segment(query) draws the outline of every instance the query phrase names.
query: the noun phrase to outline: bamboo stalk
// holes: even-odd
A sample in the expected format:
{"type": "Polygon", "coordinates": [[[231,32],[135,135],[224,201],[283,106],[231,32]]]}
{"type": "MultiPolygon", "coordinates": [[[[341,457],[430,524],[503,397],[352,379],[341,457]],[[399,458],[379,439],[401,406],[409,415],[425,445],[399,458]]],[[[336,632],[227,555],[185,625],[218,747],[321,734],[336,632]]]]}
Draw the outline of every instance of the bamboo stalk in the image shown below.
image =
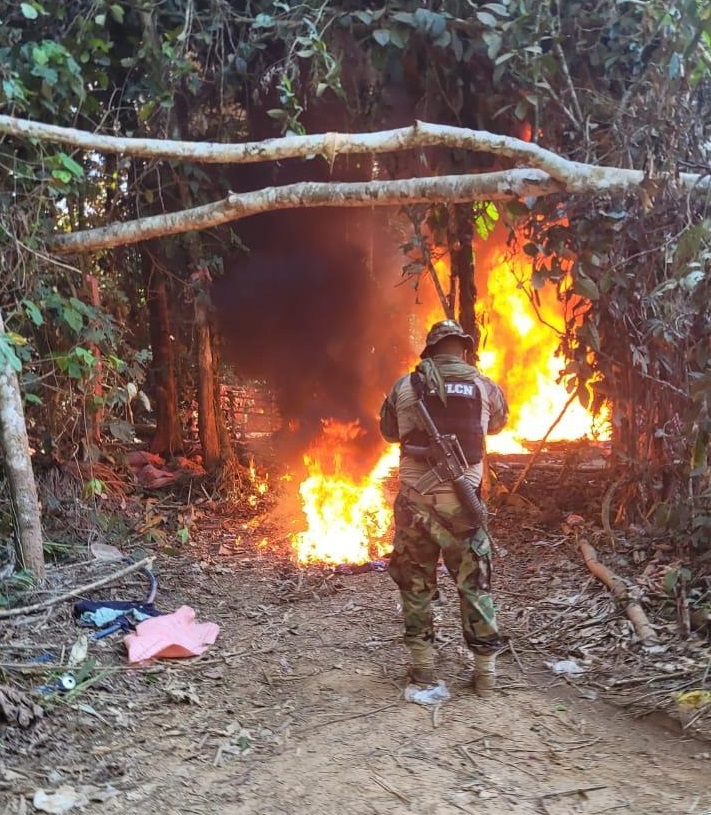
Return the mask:
{"type": "Polygon", "coordinates": [[[639,639],[645,644],[656,642],[658,637],[650,624],[643,610],[637,601],[630,598],[625,582],[597,560],[595,549],[585,540],[581,540],[578,545],[585,564],[591,573],[607,587],[615,598],[625,607],[625,611],[632,624],[639,639]]]}

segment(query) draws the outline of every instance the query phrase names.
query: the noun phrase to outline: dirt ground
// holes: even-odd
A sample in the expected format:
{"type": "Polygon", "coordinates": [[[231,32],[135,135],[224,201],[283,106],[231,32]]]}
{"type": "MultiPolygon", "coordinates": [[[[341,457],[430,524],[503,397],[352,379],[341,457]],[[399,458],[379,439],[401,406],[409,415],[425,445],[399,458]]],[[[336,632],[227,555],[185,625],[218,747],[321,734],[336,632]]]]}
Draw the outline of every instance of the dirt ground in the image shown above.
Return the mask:
{"type": "MultiPolygon", "coordinates": [[[[500,689],[492,700],[481,701],[469,687],[471,664],[458,627],[456,593],[448,575],[442,574],[442,595],[436,607],[441,675],[452,697],[434,708],[405,701],[407,658],[402,643],[397,589],[384,571],[344,573],[325,568],[300,569],[258,544],[271,532],[257,521],[245,524],[216,507],[193,543],[178,554],[158,553],[156,606],[164,611],[190,604],[200,619],[220,625],[218,641],[201,657],[128,667],[121,633],[89,643],[90,677],[71,694],[34,695],[45,715],[28,729],[0,724],[0,814],[13,815],[38,811],[100,813],[306,815],[411,813],[415,815],[625,813],[671,815],[711,814],[711,744],[703,730],[687,727],[691,719],[672,715],[675,689],[706,686],[708,641],[681,642],[670,633],[649,653],[636,643],[629,624],[562,536],[526,523],[513,511],[500,513],[492,528],[497,543],[495,593],[508,646],[500,658],[500,689]],[[576,675],[554,673],[560,660],[575,661],[584,672],[576,675]]],[[[46,679],[29,663],[40,650],[61,663],[79,634],[68,602],[43,612],[2,621],[0,640],[3,681],[29,692],[46,679]]],[[[98,574],[58,566],[54,577],[78,584],[98,574]]],[[[112,587],[113,598],[141,591],[136,575],[128,586],[112,587]]]]}

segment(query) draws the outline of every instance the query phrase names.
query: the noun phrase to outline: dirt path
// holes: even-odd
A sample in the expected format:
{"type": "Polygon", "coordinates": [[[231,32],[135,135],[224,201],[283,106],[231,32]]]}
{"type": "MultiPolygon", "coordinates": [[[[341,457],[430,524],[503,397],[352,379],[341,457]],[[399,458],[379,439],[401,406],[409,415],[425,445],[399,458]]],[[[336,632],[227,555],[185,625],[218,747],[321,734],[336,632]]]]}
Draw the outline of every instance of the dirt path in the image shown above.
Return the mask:
{"type": "MultiPolygon", "coordinates": [[[[636,719],[592,697],[590,689],[553,676],[541,654],[506,654],[501,659],[501,688],[494,700],[482,702],[468,688],[469,661],[458,634],[453,587],[444,579],[444,596],[437,608],[442,676],[453,698],[435,710],[403,701],[406,654],[400,642],[399,598],[387,574],[375,572],[356,575],[282,573],[265,555],[198,562],[174,558],[161,563],[159,607],[193,604],[202,620],[217,621],[223,629],[217,643],[204,657],[190,664],[161,663],[152,673],[121,668],[53,712],[33,731],[0,731],[0,814],[33,812],[32,798],[38,787],[52,793],[62,786],[88,798],[84,813],[227,813],[231,815],[334,815],[384,813],[435,815],[469,813],[561,815],[610,812],[670,815],[711,813],[711,745],[683,736],[679,724],[636,719]]],[[[501,585],[502,618],[505,624],[522,613],[524,600],[512,585],[501,585]]],[[[120,638],[91,645],[99,661],[122,656],[120,638]]]]}

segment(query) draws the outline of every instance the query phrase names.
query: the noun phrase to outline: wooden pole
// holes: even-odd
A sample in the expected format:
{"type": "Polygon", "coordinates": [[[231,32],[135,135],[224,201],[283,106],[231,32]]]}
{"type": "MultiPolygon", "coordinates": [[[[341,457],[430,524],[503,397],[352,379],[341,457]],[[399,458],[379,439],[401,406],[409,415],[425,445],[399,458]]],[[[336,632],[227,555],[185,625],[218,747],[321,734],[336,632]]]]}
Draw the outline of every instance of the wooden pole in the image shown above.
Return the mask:
{"type": "Polygon", "coordinates": [[[657,636],[639,603],[630,597],[626,583],[619,577],[598,561],[595,549],[583,538],[579,543],[579,548],[585,564],[589,571],[608,588],[616,600],[623,606],[628,617],[632,623],[636,633],[643,644],[649,644],[657,641],[657,636]]]}
{"type": "Polygon", "coordinates": [[[543,449],[547,440],[551,433],[563,417],[565,413],[576,397],[578,393],[574,392],[569,398],[561,411],[549,428],[542,440],[539,443],[535,451],[531,456],[528,462],[511,490],[511,494],[516,493],[530,471],[536,459],[543,449]]]}

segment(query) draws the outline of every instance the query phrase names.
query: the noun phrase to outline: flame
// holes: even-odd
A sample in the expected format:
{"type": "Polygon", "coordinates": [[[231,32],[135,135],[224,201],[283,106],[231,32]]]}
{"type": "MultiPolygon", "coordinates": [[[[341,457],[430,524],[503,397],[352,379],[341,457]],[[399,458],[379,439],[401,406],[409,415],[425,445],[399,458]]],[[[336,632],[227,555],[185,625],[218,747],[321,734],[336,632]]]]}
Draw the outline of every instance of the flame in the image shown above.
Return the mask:
{"type": "Polygon", "coordinates": [[[269,491],[269,477],[268,473],[260,474],[257,468],[253,457],[250,456],[246,474],[250,489],[250,493],[247,497],[247,502],[250,507],[255,508],[258,506],[260,499],[264,497],[269,491]]]}
{"type": "MultiPolygon", "coordinates": [[[[564,382],[558,381],[565,362],[557,354],[560,337],[565,327],[565,316],[554,286],[548,285],[536,290],[536,308],[531,301],[531,258],[521,252],[509,251],[501,231],[497,229],[486,244],[477,250],[478,321],[483,327],[478,366],[482,372],[504,387],[511,412],[507,429],[487,439],[487,450],[500,453],[529,452],[522,444],[524,440],[605,438],[599,423],[577,400],[572,400],[564,382]]],[[[391,499],[386,496],[386,479],[398,465],[399,445],[388,445],[369,474],[354,477],[353,454],[362,431],[357,422],[346,424],[329,419],[323,421],[323,434],[304,457],[307,475],[298,488],[307,529],[292,535],[290,540],[299,563],[360,564],[383,556],[392,546],[386,538],[392,522],[391,499]]],[[[434,266],[445,291],[449,285],[448,258],[440,256],[434,266]]],[[[431,307],[426,325],[419,326],[423,336],[430,324],[443,318],[440,303],[431,307]]],[[[416,362],[421,346],[413,350],[412,366],[416,362]]]]}
{"type": "MultiPolygon", "coordinates": [[[[502,385],[510,406],[508,427],[501,433],[487,439],[488,451],[505,453],[525,451],[520,444],[524,440],[539,440],[545,437],[550,441],[609,438],[609,430],[604,428],[605,416],[594,417],[576,398],[571,401],[571,395],[560,375],[566,363],[558,353],[560,338],[565,328],[565,315],[554,285],[549,283],[535,290],[536,306],[531,303],[531,259],[521,251],[507,251],[494,241],[476,256],[482,279],[476,283],[481,294],[477,303],[478,320],[483,327],[478,366],[483,373],[502,385]]],[[[583,306],[581,297],[573,296],[568,305],[569,314],[583,306]]],[[[571,284],[564,278],[562,288],[571,284]]]]}
{"type": "Polygon", "coordinates": [[[392,520],[391,502],[385,495],[384,480],[398,464],[399,445],[389,445],[370,472],[361,478],[355,478],[344,471],[343,458],[362,431],[356,422],[343,424],[330,419],[323,422],[323,435],[304,458],[308,475],[298,488],[307,525],[307,530],[292,535],[291,542],[298,561],[302,563],[315,561],[334,564],[360,564],[383,556],[390,547],[390,541],[384,540],[392,520]]]}
{"type": "MultiPolygon", "coordinates": [[[[595,417],[576,399],[572,400],[564,382],[559,380],[566,361],[558,354],[560,337],[566,327],[563,306],[552,283],[535,290],[536,308],[530,298],[532,261],[522,250],[508,248],[501,227],[497,227],[486,243],[476,246],[477,321],[483,329],[479,350],[478,369],[503,387],[511,411],[507,427],[497,435],[487,437],[487,451],[507,454],[531,452],[522,443],[545,438],[550,441],[609,438],[609,429],[605,428],[606,414],[595,417]]],[[[449,286],[449,257],[441,256],[433,265],[444,290],[449,286]]],[[[437,303],[430,311],[427,326],[443,318],[441,305],[437,303]]],[[[568,307],[581,306],[582,298],[573,295],[568,307]]],[[[563,281],[562,289],[569,285],[569,281],[563,281]]]]}

